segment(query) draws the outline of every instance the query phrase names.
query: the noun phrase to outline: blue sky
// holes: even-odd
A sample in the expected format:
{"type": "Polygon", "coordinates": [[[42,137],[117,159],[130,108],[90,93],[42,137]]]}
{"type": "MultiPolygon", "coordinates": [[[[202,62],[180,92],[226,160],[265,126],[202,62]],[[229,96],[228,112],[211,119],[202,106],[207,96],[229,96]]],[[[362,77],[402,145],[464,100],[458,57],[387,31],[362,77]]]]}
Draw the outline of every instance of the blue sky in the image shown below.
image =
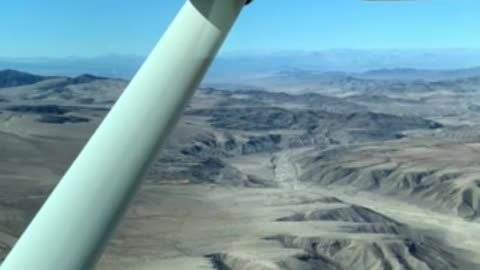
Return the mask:
{"type": "MultiPolygon", "coordinates": [[[[399,49],[452,48],[480,48],[480,0],[434,0],[430,1],[377,3],[358,0],[255,0],[252,5],[245,8],[225,44],[222,52],[237,51],[318,50],[337,48],[372,49],[394,48],[399,49]]],[[[182,5],[185,0],[145,0],[129,1],[107,0],[88,0],[76,1],[54,0],[43,1],[33,0],[0,0],[0,57],[55,57],[76,56],[83,57],[110,54],[127,54],[144,55],[149,52],[182,5]]]]}

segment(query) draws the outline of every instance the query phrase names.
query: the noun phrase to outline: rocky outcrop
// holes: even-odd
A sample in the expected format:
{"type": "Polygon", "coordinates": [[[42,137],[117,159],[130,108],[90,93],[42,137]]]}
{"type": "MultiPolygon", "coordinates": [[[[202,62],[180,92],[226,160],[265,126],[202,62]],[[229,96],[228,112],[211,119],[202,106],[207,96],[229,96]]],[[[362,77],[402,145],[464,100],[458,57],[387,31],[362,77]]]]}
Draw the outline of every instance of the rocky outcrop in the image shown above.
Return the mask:
{"type": "Polygon", "coordinates": [[[399,149],[395,146],[357,147],[341,147],[326,151],[310,152],[311,157],[298,157],[304,173],[300,176],[300,181],[313,182],[323,185],[339,185],[352,187],[361,190],[369,190],[412,200],[429,207],[453,213],[466,219],[475,219],[480,217],[480,174],[470,160],[476,160],[476,145],[472,145],[472,151],[466,150],[464,145],[454,145],[424,148],[402,145],[399,149]],[[445,166],[457,168],[453,170],[445,168],[445,166]],[[415,159],[420,161],[411,164],[415,159]],[[465,158],[466,154],[470,158],[465,158]],[[460,159],[456,157],[464,157],[460,159]]]}

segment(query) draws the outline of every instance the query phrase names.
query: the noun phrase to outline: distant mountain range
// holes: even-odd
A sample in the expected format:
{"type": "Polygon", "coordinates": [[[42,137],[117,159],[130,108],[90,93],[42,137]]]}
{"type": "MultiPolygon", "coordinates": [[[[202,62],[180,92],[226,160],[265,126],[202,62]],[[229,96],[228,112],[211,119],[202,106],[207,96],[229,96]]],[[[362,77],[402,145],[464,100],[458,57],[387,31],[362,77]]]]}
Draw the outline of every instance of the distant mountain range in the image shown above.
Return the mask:
{"type": "Polygon", "coordinates": [[[84,58],[79,57],[59,58],[0,58],[0,70],[5,69],[9,69],[20,70],[37,74],[54,76],[77,76],[83,74],[93,74],[104,77],[130,79],[136,72],[143,62],[144,58],[140,56],[120,55],[107,55],[98,57],[84,58]]]}
{"type": "Polygon", "coordinates": [[[447,70],[425,70],[406,68],[385,69],[371,70],[360,74],[360,77],[368,79],[391,80],[431,80],[429,81],[440,80],[454,79],[474,77],[480,76],[480,67],[476,67],[474,68],[457,69],[447,70]]]}
{"type": "MultiPolygon", "coordinates": [[[[352,95],[356,93],[369,93],[370,95],[381,94],[385,92],[399,93],[418,92],[427,92],[442,88],[453,90],[459,93],[472,91],[480,86],[480,67],[476,68],[443,70],[427,70],[404,68],[370,70],[365,72],[357,73],[309,71],[300,69],[271,72],[265,72],[238,74],[234,76],[219,76],[215,79],[207,78],[201,87],[210,87],[227,90],[264,90],[276,92],[299,93],[319,92],[334,95],[345,93],[352,95]]],[[[87,83],[94,81],[110,80],[108,77],[86,74],[70,76],[64,76],[39,75],[10,69],[0,70],[0,88],[14,87],[33,84],[44,80],[57,79],[55,83],[58,87],[87,83]]],[[[125,79],[116,79],[120,84],[127,84],[125,79]]]]}
{"type": "MultiPolygon", "coordinates": [[[[54,76],[46,76],[36,75],[20,71],[9,69],[4,70],[0,70],[0,88],[14,87],[33,84],[42,81],[49,79],[58,78],[54,76]]],[[[71,84],[76,84],[87,83],[96,80],[104,80],[108,78],[96,76],[89,74],[83,74],[78,76],[70,78],[62,78],[67,80],[71,84]]]]}
{"type": "MultiPolygon", "coordinates": [[[[247,52],[229,52],[221,54],[214,62],[207,76],[205,81],[228,80],[237,76],[269,74],[273,72],[286,71],[340,72],[351,73],[361,73],[376,70],[365,75],[376,77],[390,77],[392,68],[395,72],[395,76],[399,75],[411,77],[420,77],[415,70],[432,70],[428,76],[435,77],[439,75],[443,76],[442,72],[438,73],[438,70],[446,70],[469,69],[473,67],[480,67],[480,49],[448,49],[426,50],[358,50],[340,49],[338,50],[310,51],[247,52]]],[[[12,69],[23,70],[39,74],[76,76],[80,74],[88,73],[102,76],[128,79],[132,77],[141,65],[146,56],[122,55],[107,55],[88,58],[71,57],[67,58],[0,58],[0,69],[12,69]]],[[[479,71],[475,69],[475,74],[479,71]]],[[[426,73],[422,72],[422,76],[426,73]]]]}

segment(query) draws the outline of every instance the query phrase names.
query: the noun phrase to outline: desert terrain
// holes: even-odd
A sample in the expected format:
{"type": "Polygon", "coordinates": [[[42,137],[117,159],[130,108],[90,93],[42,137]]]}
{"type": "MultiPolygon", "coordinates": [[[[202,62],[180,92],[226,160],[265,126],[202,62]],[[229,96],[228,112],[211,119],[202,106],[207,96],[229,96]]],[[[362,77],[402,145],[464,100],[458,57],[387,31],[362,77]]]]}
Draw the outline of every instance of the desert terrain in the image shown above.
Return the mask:
{"type": "MultiPolygon", "coordinates": [[[[329,269],[335,270],[480,269],[480,77],[473,73],[451,72],[435,73],[419,70],[379,70],[360,74],[284,72],[250,80],[248,89],[240,85],[201,87],[188,105],[177,127],[153,164],[140,190],[101,259],[97,269],[104,270],[209,269],[232,270],[298,270],[329,269]]],[[[0,71],[0,263],[6,255],[128,83],[124,80],[85,75],[73,77],[35,75],[13,70],[0,71]]]]}

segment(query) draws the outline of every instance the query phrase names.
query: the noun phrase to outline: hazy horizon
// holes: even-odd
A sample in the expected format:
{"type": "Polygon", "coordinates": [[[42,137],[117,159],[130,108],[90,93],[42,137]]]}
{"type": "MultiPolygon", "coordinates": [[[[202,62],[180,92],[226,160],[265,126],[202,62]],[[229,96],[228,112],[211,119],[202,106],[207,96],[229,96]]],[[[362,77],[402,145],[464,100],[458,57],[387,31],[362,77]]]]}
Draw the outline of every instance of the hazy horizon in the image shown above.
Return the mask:
{"type": "MultiPolygon", "coordinates": [[[[217,56],[207,76],[207,80],[228,75],[237,75],[255,72],[260,74],[272,72],[299,70],[317,72],[335,72],[358,73],[374,70],[384,69],[450,70],[475,68],[480,66],[480,49],[469,49],[463,48],[461,49],[336,49],[310,51],[306,50],[236,50],[226,51],[217,56]]],[[[130,79],[144,61],[146,55],[111,54],[88,57],[73,56],[69,57],[0,57],[0,69],[13,69],[45,75],[62,75],[73,76],[88,73],[100,76],[115,77],[126,79],[130,79]]]]}
{"type": "MultiPolygon", "coordinates": [[[[329,1],[307,0],[294,4],[289,1],[258,0],[244,9],[220,51],[210,71],[209,76],[250,72],[254,71],[259,73],[297,69],[320,72],[363,72],[368,70],[392,68],[439,69],[460,69],[480,66],[480,36],[474,35],[480,27],[475,10],[480,9],[480,2],[472,0],[454,1],[383,2],[379,3],[357,0],[343,0],[329,1]]],[[[112,77],[131,78],[165,31],[185,1],[181,0],[161,1],[147,1],[139,3],[120,3],[108,0],[100,2],[88,0],[75,3],[53,0],[48,6],[30,0],[0,2],[0,8],[4,14],[0,19],[0,31],[3,37],[0,46],[0,69],[9,68],[43,74],[74,75],[85,73],[112,77]]]]}

